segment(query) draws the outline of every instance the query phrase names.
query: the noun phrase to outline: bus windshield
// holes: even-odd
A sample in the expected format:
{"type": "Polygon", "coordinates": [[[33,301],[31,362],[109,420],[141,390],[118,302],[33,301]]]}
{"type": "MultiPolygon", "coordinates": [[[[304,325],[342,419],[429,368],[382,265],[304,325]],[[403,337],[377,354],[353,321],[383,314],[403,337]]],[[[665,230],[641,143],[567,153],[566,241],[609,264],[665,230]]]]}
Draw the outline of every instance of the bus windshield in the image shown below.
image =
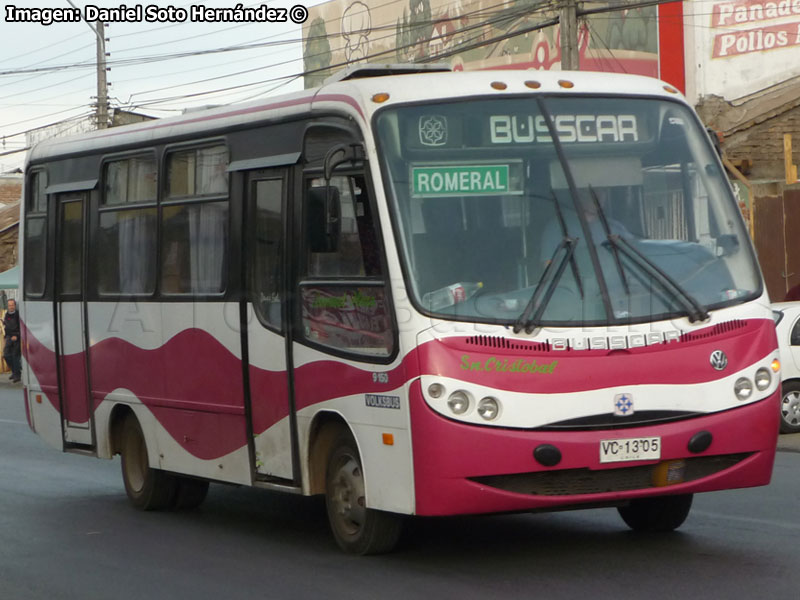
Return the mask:
{"type": "Polygon", "coordinates": [[[761,294],[761,281],[742,220],[712,146],[692,111],[678,102],[651,98],[542,96],[534,99],[514,97],[386,107],[375,118],[388,196],[394,214],[411,296],[423,312],[443,318],[507,324],[519,329],[543,325],[603,325],[641,322],[685,316],[694,321],[705,319],[707,311],[751,300],[761,294]]]}

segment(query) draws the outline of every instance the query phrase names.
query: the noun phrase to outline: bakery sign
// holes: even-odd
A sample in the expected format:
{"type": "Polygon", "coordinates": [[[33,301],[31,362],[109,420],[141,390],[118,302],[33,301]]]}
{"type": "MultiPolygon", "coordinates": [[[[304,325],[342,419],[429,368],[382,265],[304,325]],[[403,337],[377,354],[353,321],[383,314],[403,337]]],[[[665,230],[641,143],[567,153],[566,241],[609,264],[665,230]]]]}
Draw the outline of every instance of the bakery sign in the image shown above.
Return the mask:
{"type": "Polygon", "coordinates": [[[715,31],[712,58],[723,58],[796,46],[800,46],[800,0],[736,0],[714,3],[711,14],[712,27],[715,31]]]}

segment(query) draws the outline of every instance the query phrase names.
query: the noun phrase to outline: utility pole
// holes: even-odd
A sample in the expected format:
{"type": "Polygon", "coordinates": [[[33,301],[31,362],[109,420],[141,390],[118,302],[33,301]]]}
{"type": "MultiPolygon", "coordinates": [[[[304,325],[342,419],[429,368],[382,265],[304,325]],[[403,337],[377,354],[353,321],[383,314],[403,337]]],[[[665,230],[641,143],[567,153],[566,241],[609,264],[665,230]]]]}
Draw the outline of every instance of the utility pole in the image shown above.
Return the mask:
{"type": "MultiPolygon", "coordinates": [[[[97,58],[97,91],[95,112],[96,118],[96,127],[99,129],[104,129],[108,127],[109,116],[108,111],[107,73],[105,44],[104,25],[103,21],[97,20],[94,25],[86,21],[87,25],[92,29],[96,36],[97,58]]],[[[81,10],[70,0],[66,0],[68,4],[77,10],[81,10]]]]}
{"type": "Polygon", "coordinates": [[[104,26],[103,22],[99,20],[95,24],[97,39],[97,106],[96,110],[97,126],[98,129],[104,129],[108,127],[109,118],[108,109],[107,77],[104,26]]]}
{"type": "Polygon", "coordinates": [[[560,28],[561,62],[561,66],[562,70],[579,70],[578,32],[577,13],[577,0],[562,0],[562,3],[559,16],[560,28]]]}

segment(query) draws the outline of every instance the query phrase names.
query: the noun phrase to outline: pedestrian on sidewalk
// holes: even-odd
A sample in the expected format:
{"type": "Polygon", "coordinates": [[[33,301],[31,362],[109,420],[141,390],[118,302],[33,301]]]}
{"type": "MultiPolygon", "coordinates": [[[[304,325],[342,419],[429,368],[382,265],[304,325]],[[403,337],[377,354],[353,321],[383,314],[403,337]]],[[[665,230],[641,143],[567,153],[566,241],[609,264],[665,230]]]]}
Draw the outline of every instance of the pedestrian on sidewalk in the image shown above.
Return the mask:
{"type": "Polygon", "coordinates": [[[16,302],[13,298],[8,301],[8,309],[3,319],[3,323],[5,332],[5,346],[3,352],[3,356],[11,369],[11,381],[15,383],[20,381],[21,377],[21,354],[20,325],[19,314],[16,309],[16,302]]]}

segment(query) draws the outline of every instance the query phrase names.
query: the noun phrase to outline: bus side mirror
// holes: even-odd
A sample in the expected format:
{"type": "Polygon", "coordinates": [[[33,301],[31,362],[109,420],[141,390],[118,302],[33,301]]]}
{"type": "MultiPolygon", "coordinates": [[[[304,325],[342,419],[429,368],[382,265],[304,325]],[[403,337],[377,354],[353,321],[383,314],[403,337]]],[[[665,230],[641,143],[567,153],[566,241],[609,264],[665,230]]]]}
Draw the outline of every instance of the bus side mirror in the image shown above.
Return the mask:
{"type": "Polygon", "coordinates": [[[706,127],[706,131],[709,136],[713,146],[718,156],[722,159],[723,157],[723,152],[721,147],[721,143],[720,134],[711,127],[706,127]]]}
{"type": "Polygon", "coordinates": [[[341,207],[339,191],[337,187],[325,185],[308,188],[306,207],[306,238],[308,242],[310,251],[316,253],[324,253],[337,252],[341,227],[341,207]]]}

